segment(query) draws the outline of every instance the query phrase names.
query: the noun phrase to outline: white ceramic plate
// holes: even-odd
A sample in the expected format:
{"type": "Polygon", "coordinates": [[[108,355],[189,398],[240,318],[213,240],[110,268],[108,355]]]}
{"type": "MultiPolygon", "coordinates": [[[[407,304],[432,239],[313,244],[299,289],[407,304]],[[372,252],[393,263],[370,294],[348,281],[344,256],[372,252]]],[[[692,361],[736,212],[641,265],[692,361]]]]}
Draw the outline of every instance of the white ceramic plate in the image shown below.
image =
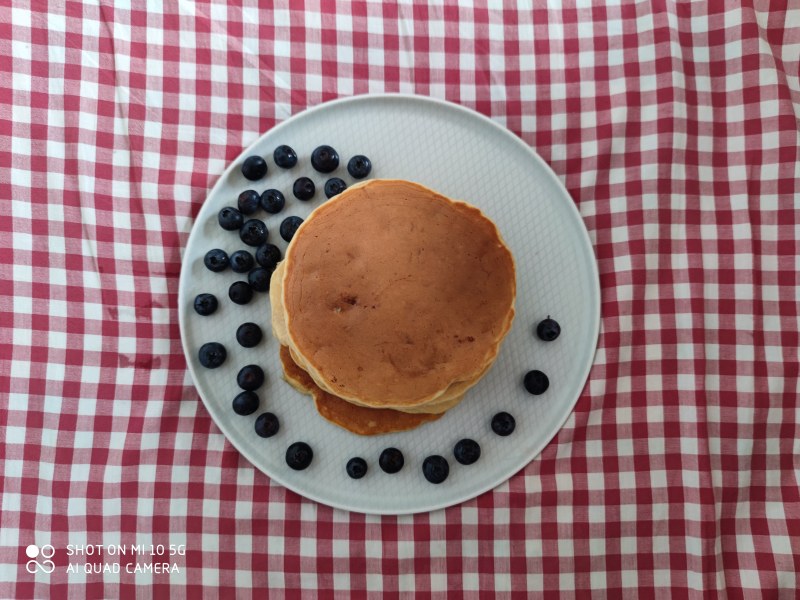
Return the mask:
{"type": "Polygon", "coordinates": [[[485,117],[457,105],[414,95],[359,96],[331,102],[300,113],[268,131],[227,168],[209,195],[192,230],[184,257],[179,290],[180,330],[188,365],[203,401],[220,429],[245,457],[274,480],[304,496],[331,506],[365,513],[398,514],[422,512],[457,504],[499,485],[534,459],[562,426],[584,387],[594,357],[599,329],[600,301],[598,272],[589,237],[571,197],[547,165],[515,135],[485,117]],[[281,221],[290,214],[305,217],[325,199],[322,189],[327,177],[338,176],[354,184],[346,169],[347,159],[356,154],[365,154],[374,162],[370,178],[398,178],[417,181],[452,198],[469,201],[494,220],[515,257],[517,269],[516,317],[494,366],[464,400],[441,419],[408,432],[369,437],[356,436],[325,421],[315,411],[312,401],[282,381],[277,342],[271,335],[268,294],[256,294],[250,305],[235,305],[226,296],[230,283],[247,275],[209,272],[203,265],[204,252],[215,247],[229,252],[246,247],[235,232],[224,231],[216,221],[221,207],[235,204],[240,191],[279,188],[287,198],[286,207],[277,216],[258,211],[270,231],[269,241],[285,250],[286,245],[277,232],[281,221]],[[238,369],[247,364],[260,364],[268,378],[260,390],[261,408],[251,416],[238,416],[231,407],[238,369]],[[341,166],[329,176],[316,173],[310,166],[310,153],[319,144],[330,144],[341,154],[341,166]],[[421,466],[425,457],[436,453],[449,459],[451,473],[443,484],[433,485],[423,478],[421,466]],[[310,468],[293,472],[285,463],[285,449],[295,441],[309,442],[315,455],[310,468]],[[222,343],[228,351],[226,363],[213,371],[199,365],[198,348],[209,340],[222,343]],[[471,466],[460,465],[452,456],[455,443],[466,436],[477,441],[483,450],[480,460],[471,466]],[[260,345],[249,350],[238,345],[235,338],[236,327],[247,320],[258,323],[266,334],[260,345]],[[266,157],[270,169],[266,178],[253,184],[242,177],[240,167],[245,157],[255,154],[266,157]],[[403,450],[406,465],[398,474],[388,475],[377,466],[381,450],[391,446],[403,450]],[[547,373],[551,387],[541,396],[530,396],[521,385],[524,374],[534,368],[547,373]],[[267,410],[278,415],[281,426],[278,435],[264,440],[253,431],[257,415],[267,410]],[[549,314],[563,326],[560,338],[548,344],[533,334],[536,324],[549,314]],[[292,182],[303,174],[317,183],[317,194],[311,202],[296,201],[291,192],[292,182]],[[508,438],[495,435],[489,426],[493,415],[502,410],[514,415],[517,429],[508,438]],[[292,146],[299,155],[298,165],[288,171],[275,167],[272,151],[282,143],[292,146]],[[193,298],[204,291],[216,295],[221,305],[215,314],[204,318],[193,311],[193,298]],[[366,458],[370,470],[362,480],[352,480],[345,473],[345,463],[353,456],[366,458]]]}

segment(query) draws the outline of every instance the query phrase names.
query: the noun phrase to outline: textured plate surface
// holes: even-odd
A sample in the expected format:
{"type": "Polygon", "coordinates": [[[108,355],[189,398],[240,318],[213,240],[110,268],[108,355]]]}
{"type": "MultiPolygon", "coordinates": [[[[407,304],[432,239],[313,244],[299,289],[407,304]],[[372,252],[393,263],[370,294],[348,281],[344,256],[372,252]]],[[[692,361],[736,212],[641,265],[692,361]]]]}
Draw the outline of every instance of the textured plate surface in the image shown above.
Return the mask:
{"type": "Polygon", "coordinates": [[[296,115],[264,134],[223,173],[198,215],[185,252],[179,292],[181,337],[190,370],[206,407],[227,438],[252,463],[276,481],[309,498],[337,507],[365,513],[400,514],[427,511],[456,504],[497,486],[534,459],[563,425],[585,384],[595,352],[599,328],[600,297],[597,267],[587,231],[571,198],[547,165],[516,136],[483,116],[452,104],[411,95],[359,96],[328,103],[296,115]],[[346,171],[346,161],[355,154],[365,154],[374,162],[370,178],[398,178],[417,181],[452,198],[471,202],[494,220],[515,257],[517,270],[516,319],[493,368],[460,404],[441,419],[413,431],[374,437],[355,436],[319,418],[309,397],[300,394],[282,380],[277,341],[271,335],[268,294],[256,294],[250,305],[238,306],[229,301],[226,290],[233,281],[247,277],[232,272],[212,273],[203,266],[205,251],[220,247],[229,253],[245,247],[236,233],[220,229],[216,215],[223,206],[236,205],[237,194],[246,189],[279,188],[287,198],[286,207],[276,216],[261,211],[251,216],[265,220],[270,232],[269,241],[286,250],[277,230],[282,220],[289,215],[305,216],[325,199],[322,189],[327,178],[338,175],[350,185],[355,182],[346,171]],[[231,410],[238,369],[247,364],[260,364],[268,378],[260,390],[261,408],[252,416],[239,416],[231,410]],[[321,143],[334,146],[342,158],[340,168],[328,175],[317,174],[310,166],[310,152],[321,143]],[[311,444],[315,456],[309,469],[297,472],[286,467],[285,448],[297,440],[311,444]],[[199,346],[208,341],[220,342],[229,350],[226,364],[213,371],[202,367],[197,359],[199,346]],[[425,456],[442,454],[450,462],[450,476],[437,486],[425,481],[421,468],[425,456]],[[475,465],[462,466],[453,459],[453,445],[466,436],[480,443],[483,455],[475,465]],[[255,183],[245,180],[239,169],[244,158],[255,153],[267,157],[269,175],[255,183]],[[237,345],[235,329],[247,320],[260,324],[266,336],[259,346],[249,349],[237,345]],[[383,473],[377,463],[381,450],[394,445],[405,454],[405,467],[394,476],[383,473]],[[547,373],[551,388],[541,396],[532,396],[522,388],[522,376],[533,368],[547,373]],[[257,415],[267,410],[278,415],[281,425],[278,435],[264,440],[253,431],[257,415]],[[549,314],[562,325],[562,334],[555,342],[544,343],[533,334],[534,325],[549,314]],[[311,202],[298,202],[291,193],[292,181],[303,174],[314,179],[318,189],[311,202]],[[282,143],[292,146],[299,155],[298,165],[288,171],[277,168],[272,159],[273,149],[282,143]],[[490,428],[491,416],[500,411],[510,412],[516,419],[516,431],[508,437],[497,437],[490,428]],[[204,318],[193,311],[193,298],[202,291],[215,294],[221,303],[215,314],[204,318]],[[345,463],[354,455],[365,458],[370,468],[365,478],[353,481],[345,474],[345,463]]]}

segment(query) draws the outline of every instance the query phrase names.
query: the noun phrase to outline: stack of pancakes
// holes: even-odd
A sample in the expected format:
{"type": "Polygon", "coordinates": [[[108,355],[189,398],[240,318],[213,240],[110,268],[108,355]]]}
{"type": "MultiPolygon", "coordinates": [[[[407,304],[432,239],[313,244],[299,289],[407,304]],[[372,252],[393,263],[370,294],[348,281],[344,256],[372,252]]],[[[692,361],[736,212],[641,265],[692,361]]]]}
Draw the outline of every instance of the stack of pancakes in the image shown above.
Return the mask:
{"type": "Polygon", "coordinates": [[[516,289],[514,262],[495,225],[476,208],[447,198],[419,184],[401,180],[371,180],[353,186],[316,209],[297,231],[280,265],[272,275],[270,293],[273,333],[282,345],[280,354],[286,380],[298,389],[313,396],[317,410],[324,418],[353,432],[368,435],[407,430],[436,419],[459,402],[490,368],[513,319],[516,289]]]}

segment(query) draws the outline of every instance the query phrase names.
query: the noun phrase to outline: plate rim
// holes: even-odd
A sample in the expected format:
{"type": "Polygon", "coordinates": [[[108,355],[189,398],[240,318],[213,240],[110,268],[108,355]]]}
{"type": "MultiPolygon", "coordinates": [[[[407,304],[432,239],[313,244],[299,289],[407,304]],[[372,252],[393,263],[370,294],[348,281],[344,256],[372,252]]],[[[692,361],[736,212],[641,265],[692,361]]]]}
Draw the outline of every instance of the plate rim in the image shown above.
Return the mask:
{"type": "Polygon", "coordinates": [[[595,363],[602,317],[602,299],[597,256],[586,224],[574,200],[564,184],[545,160],[530,146],[508,128],[475,110],[447,100],[422,95],[405,93],[367,93],[333,99],[301,110],[261,134],[230,162],[207,193],[193,222],[181,256],[181,264],[178,289],[178,318],[182,350],[193,386],[210,416],[225,438],[252,466],[273,481],[302,497],[332,508],[367,515],[406,515],[426,513],[462,504],[503,485],[533,462],[560,432],[574,410],[588,383],[591,370],[595,363]],[[456,110],[472,118],[476,117],[513,141],[539,164],[565,196],[572,212],[579,223],[581,242],[590,251],[592,284],[597,301],[591,315],[594,321],[593,330],[588,338],[592,345],[591,358],[587,363],[580,375],[583,385],[550,436],[531,451],[529,460],[499,482],[473,490],[456,498],[424,506],[397,510],[371,510],[357,509],[319,496],[315,493],[300,489],[280,476],[267,472],[260,468],[250,453],[238,444],[215,405],[208,400],[198,385],[198,380],[187,337],[186,308],[186,287],[183,274],[188,272],[184,258],[198,230],[197,225],[206,208],[208,199],[213,196],[233,172],[243,156],[250,154],[253,148],[267,135],[281,130],[298,118],[342,104],[376,101],[383,102],[391,100],[401,100],[433,105],[449,110],[456,110]]]}

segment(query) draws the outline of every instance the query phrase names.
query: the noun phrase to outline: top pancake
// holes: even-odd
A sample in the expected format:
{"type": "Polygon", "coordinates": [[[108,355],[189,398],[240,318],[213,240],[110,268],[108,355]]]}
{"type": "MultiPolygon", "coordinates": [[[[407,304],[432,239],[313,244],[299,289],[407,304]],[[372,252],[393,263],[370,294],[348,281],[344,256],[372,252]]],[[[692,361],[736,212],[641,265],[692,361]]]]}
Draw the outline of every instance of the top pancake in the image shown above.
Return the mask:
{"type": "Polygon", "coordinates": [[[475,207],[449,199],[421,185],[401,180],[372,180],[356,185],[317,208],[298,230],[286,253],[283,286],[283,303],[286,329],[293,349],[299,354],[310,375],[342,398],[373,407],[410,408],[434,401],[456,382],[473,380],[481,375],[493,361],[513,318],[516,287],[513,259],[494,224],[475,207]]]}
{"type": "MultiPolygon", "coordinates": [[[[291,341],[286,330],[285,315],[283,304],[283,278],[285,270],[285,261],[281,261],[272,275],[270,288],[271,318],[273,335],[291,356],[294,363],[305,372],[307,368],[305,362],[295,349],[291,348],[291,341]]],[[[433,401],[422,405],[401,407],[396,410],[408,413],[442,413],[453,407],[463,399],[464,395],[469,388],[476,384],[485,373],[484,371],[471,381],[454,382],[447,390],[433,401]]],[[[324,380],[315,382],[306,371],[306,376],[313,381],[315,385],[328,394],[335,395],[337,390],[324,380]]],[[[358,401],[349,400],[351,403],[369,407],[358,401]]]]}

